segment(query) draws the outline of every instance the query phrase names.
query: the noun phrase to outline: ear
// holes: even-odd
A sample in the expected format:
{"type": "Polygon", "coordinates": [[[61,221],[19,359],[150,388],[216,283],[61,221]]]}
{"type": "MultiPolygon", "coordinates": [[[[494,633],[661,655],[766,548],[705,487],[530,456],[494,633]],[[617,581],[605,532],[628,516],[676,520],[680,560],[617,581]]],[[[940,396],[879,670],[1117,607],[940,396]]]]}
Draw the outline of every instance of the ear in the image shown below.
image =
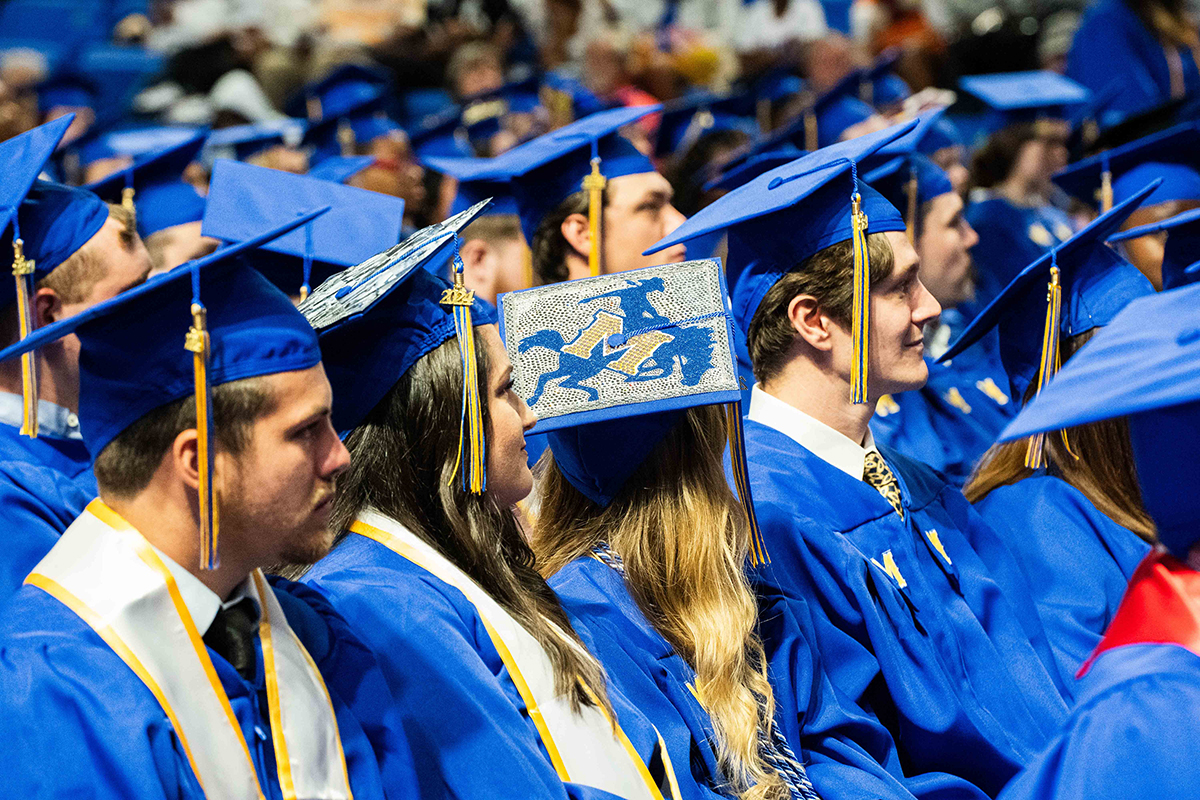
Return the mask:
{"type": "Polygon", "coordinates": [[[460,244],[459,254],[464,264],[464,281],[470,287],[476,287],[485,288],[493,285],[495,277],[489,267],[487,258],[490,251],[490,245],[482,239],[472,239],[460,244]]]}
{"type": "Polygon", "coordinates": [[[824,313],[816,298],[810,295],[802,294],[793,297],[788,306],[788,317],[793,328],[799,337],[816,350],[827,352],[832,349],[832,327],[835,323],[824,313]]]}
{"type": "Polygon", "coordinates": [[[579,257],[586,259],[590,249],[590,230],[587,215],[576,213],[568,216],[561,225],[561,232],[569,246],[574,250],[579,257]]]}
{"type": "Polygon", "coordinates": [[[63,318],[63,305],[60,297],[53,289],[42,287],[36,290],[33,300],[33,308],[34,328],[40,328],[63,318]]]}
{"type": "Polygon", "coordinates": [[[179,433],[173,441],[172,446],[168,454],[174,473],[181,478],[187,487],[199,491],[199,468],[198,433],[196,429],[190,428],[179,433]]]}

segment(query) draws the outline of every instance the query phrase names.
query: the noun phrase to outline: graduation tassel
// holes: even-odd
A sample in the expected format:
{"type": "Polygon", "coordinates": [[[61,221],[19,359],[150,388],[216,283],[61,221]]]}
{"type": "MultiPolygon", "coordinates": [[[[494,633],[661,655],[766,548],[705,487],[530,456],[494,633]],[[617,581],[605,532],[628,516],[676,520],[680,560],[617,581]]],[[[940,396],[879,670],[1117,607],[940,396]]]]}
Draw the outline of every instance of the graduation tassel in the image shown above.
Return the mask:
{"type": "MultiPolygon", "coordinates": [[[[29,335],[33,327],[33,286],[35,262],[24,257],[23,250],[23,241],[20,237],[16,215],[13,218],[14,236],[13,243],[14,253],[13,268],[12,272],[16,283],[16,292],[19,328],[19,336],[22,340],[29,335]]],[[[20,434],[34,438],[38,436],[38,397],[36,353],[31,351],[21,355],[22,377],[23,415],[20,434]]]]}
{"type": "Polygon", "coordinates": [[[918,204],[918,180],[916,168],[913,164],[910,168],[910,175],[906,185],[907,198],[906,217],[906,233],[910,243],[915,245],[918,204]]]}
{"type": "Polygon", "coordinates": [[[1100,208],[1102,214],[1112,209],[1114,202],[1112,182],[1112,173],[1108,158],[1106,154],[1102,160],[1102,166],[1100,196],[1100,208]]]}
{"type": "MultiPolygon", "coordinates": [[[[1047,295],[1047,307],[1035,396],[1057,371],[1060,365],[1059,338],[1061,307],[1061,289],[1055,251],[1051,250],[1052,263],[1047,295]]],[[[1025,467],[1032,469],[1039,469],[1045,465],[1044,451],[1045,433],[1039,433],[1030,438],[1025,459],[1025,467]]]]}
{"type": "Polygon", "coordinates": [[[600,170],[601,160],[598,153],[598,142],[593,141],[592,146],[591,173],[583,179],[582,187],[588,194],[588,216],[590,243],[588,258],[589,275],[593,277],[600,275],[601,257],[601,217],[603,194],[607,181],[600,170]]]}
{"type": "Polygon", "coordinates": [[[126,184],[122,191],[121,206],[131,215],[132,221],[131,227],[136,228],[136,209],[134,201],[135,194],[135,190],[132,184],[133,180],[133,174],[132,165],[125,171],[125,178],[126,184]]]}
{"type": "Polygon", "coordinates": [[[462,467],[462,486],[464,491],[474,495],[482,494],[486,487],[486,460],[481,399],[479,393],[478,370],[471,313],[475,293],[465,288],[463,281],[464,265],[458,253],[459,240],[456,234],[454,239],[455,255],[454,285],[443,292],[439,304],[452,307],[456,333],[463,370],[463,386],[458,453],[450,478],[451,483],[462,467]]]}
{"type": "Polygon", "coordinates": [[[185,348],[193,353],[194,391],[196,410],[199,512],[200,520],[200,570],[215,570],[219,565],[219,520],[218,495],[213,484],[214,460],[211,386],[207,374],[211,349],[211,339],[206,327],[206,310],[199,298],[199,271],[192,269],[193,299],[190,310],[193,323],[185,337],[185,348]]]}
{"type": "Polygon", "coordinates": [[[749,554],[751,565],[755,567],[771,563],[758,525],[752,499],[746,462],[741,400],[724,404],[731,463],[736,492],[748,518],[749,534],[749,554]]]}
{"type": "Polygon", "coordinates": [[[815,110],[809,108],[804,114],[804,129],[805,147],[808,152],[814,152],[819,149],[818,124],[815,110]]]}
{"type": "Polygon", "coordinates": [[[312,223],[310,222],[304,226],[305,234],[305,252],[303,260],[302,275],[302,283],[299,292],[299,296],[300,302],[304,302],[309,296],[311,289],[311,276],[313,257],[313,240],[312,223]]]}
{"type": "Polygon", "coordinates": [[[857,169],[852,163],[852,173],[855,189],[852,199],[853,290],[852,330],[851,403],[862,404],[867,402],[867,379],[869,352],[870,263],[867,242],[868,217],[861,209],[861,197],[857,190],[857,169]]]}

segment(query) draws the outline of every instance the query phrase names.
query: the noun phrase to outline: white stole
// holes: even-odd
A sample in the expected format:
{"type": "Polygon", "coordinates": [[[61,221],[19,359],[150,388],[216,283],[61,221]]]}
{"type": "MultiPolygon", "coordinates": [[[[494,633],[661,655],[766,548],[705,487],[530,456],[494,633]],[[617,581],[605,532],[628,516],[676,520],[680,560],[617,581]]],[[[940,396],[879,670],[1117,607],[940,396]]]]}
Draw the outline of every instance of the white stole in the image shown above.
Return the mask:
{"type": "MultiPolygon", "coordinates": [[[[493,643],[506,666],[561,780],[597,788],[629,800],[664,800],[646,766],[623,731],[600,706],[585,706],[574,712],[568,699],[555,692],[553,665],[540,643],[478,584],[428,544],[394,520],[368,509],[350,526],[350,530],[376,541],[461,591],[475,607],[493,643]]],[[[672,770],[662,747],[667,771],[672,770]]],[[[676,784],[673,774],[669,776],[672,788],[676,784]]]]}
{"type": "MultiPolygon", "coordinates": [[[[206,797],[216,800],[261,800],[264,796],[248,747],[205,646],[173,578],[157,551],[117,513],[97,499],[74,521],[55,546],[25,580],[59,600],[97,632],[154,695],[173,726],[206,797]]],[[[278,779],[285,800],[350,800],[352,794],[333,707],[316,665],[288,625],[281,606],[259,569],[253,573],[248,592],[263,610],[259,629],[278,779]]]]}

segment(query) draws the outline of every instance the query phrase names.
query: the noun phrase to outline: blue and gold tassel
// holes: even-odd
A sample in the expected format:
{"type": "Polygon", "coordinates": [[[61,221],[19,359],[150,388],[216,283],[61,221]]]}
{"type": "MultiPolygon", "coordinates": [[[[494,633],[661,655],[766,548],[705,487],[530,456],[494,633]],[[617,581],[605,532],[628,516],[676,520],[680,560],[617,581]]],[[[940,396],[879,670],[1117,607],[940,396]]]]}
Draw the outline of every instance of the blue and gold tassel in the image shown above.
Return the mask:
{"type": "Polygon", "coordinates": [[[755,567],[771,563],[758,525],[752,499],[747,467],[741,401],[724,404],[732,470],[737,495],[747,515],[749,528],[749,554],[751,565],[755,567]]]}
{"type": "Polygon", "coordinates": [[[606,180],[600,169],[601,161],[598,150],[598,141],[592,141],[591,173],[583,178],[582,189],[588,193],[588,215],[590,246],[588,256],[589,275],[593,277],[598,276],[601,270],[601,231],[603,192],[606,186],[606,180]]]}
{"type": "MultiPolygon", "coordinates": [[[[1060,281],[1060,271],[1057,265],[1056,252],[1051,250],[1050,280],[1047,291],[1047,309],[1045,318],[1041,353],[1035,393],[1035,397],[1061,367],[1060,336],[1062,292],[1060,281]]],[[[1045,465],[1045,433],[1039,433],[1030,438],[1025,459],[1025,467],[1032,469],[1039,469],[1045,465]]],[[[1067,452],[1073,456],[1065,429],[1061,433],[1067,452]]]]}
{"type": "Polygon", "coordinates": [[[868,217],[861,209],[861,196],[857,190],[857,168],[852,163],[852,174],[855,189],[852,198],[853,292],[852,327],[851,403],[864,405],[868,400],[867,378],[868,374],[869,342],[870,265],[867,243],[868,217]]]}
{"type": "Polygon", "coordinates": [[[206,327],[206,309],[200,301],[199,271],[192,269],[193,299],[190,307],[193,323],[185,338],[185,348],[193,353],[194,387],[196,410],[198,486],[200,526],[200,570],[215,570],[219,565],[219,508],[218,493],[213,485],[214,463],[214,451],[211,385],[208,378],[209,361],[211,352],[211,339],[206,327]]]}
{"type": "Polygon", "coordinates": [[[462,467],[462,489],[471,494],[483,494],[486,488],[486,451],[482,415],[482,403],[479,392],[479,380],[471,311],[474,300],[474,292],[465,288],[463,281],[464,265],[458,253],[459,240],[455,234],[454,285],[443,292],[440,304],[452,308],[456,334],[463,368],[463,385],[458,456],[450,477],[451,482],[462,467]]]}
{"type": "MultiPolygon", "coordinates": [[[[34,310],[33,306],[35,261],[25,258],[16,215],[13,216],[13,241],[14,255],[12,272],[15,280],[20,340],[26,338],[33,329],[34,310]]],[[[22,377],[23,413],[20,434],[34,438],[38,436],[38,393],[36,352],[28,352],[21,355],[22,377]]]]}
{"type": "Polygon", "coordinates": [[[314,254],[312,223],[310,222],[304,226],[305,236],[305,251],[303,260],[302,275],[302,282],[299,292],[299,298],[300,302],[304,302],[308,297],[311,291],[311,273],[314,254]]]}

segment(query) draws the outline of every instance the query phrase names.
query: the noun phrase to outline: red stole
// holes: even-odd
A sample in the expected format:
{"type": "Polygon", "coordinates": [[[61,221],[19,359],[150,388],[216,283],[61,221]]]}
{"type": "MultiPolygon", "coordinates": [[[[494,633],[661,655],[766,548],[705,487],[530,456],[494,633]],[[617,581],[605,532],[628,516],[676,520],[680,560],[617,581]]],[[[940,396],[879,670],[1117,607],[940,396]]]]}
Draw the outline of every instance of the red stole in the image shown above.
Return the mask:
{"type": "Polygon", "coordinates": [[[1135,644],[1177,644],[1200,656],[1200,573],[1159,548],[1154,548],[1139,565],[1131,580],[1121,603],[1100,644],[1075,676],[1082,679],[1100,654],[1117,647],[1135,644]]]}

